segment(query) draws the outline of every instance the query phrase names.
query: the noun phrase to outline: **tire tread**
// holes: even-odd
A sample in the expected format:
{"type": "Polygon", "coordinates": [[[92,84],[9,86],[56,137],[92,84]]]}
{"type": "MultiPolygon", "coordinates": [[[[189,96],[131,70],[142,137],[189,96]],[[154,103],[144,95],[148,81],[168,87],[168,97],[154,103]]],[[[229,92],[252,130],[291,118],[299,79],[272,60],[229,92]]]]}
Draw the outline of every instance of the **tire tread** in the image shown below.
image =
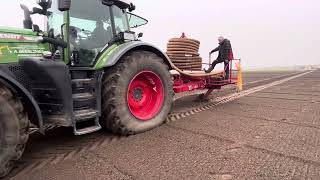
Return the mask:
{"type": "MultiPolygon", "coordinates": [[[[9,105],[14,111],[15,113],[10,115],[10,117],[15,116],[17,117],[19,126],[19,133],[18,141],[13,144],[10,144],[9,150],[10,148],[11,150],[9,156],[10,156],[9,161],[2,165],[0,165],[0,177],[3,177],[10,172],[14,165],[16,161],[20,159],[24,151],[26,143],[27,143],[29,136],[28,132],[29,128],[29,120],[27,114],[24,110],[23,105],[19,97],[15,96],[13,92],[8,89],[8,88],[1,84],[0,85],[0,95],[9,105]]],[[[11,121],[11,118],[7,118],[10,119],[11,121]]]]}

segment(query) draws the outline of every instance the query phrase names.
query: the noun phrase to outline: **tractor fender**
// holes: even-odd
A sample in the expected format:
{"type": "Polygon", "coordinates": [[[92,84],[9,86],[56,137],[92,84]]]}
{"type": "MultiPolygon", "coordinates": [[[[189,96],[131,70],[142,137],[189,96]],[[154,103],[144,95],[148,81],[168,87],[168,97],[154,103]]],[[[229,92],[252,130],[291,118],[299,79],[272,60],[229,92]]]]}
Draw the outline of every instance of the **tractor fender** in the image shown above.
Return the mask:
{"type": "MultiPolygon", "coordinates": [[[[163,59],[170,69],[172,69],[169,62],[170,60],[168,56],[158,48],[151,44],[139,41],[132,41],[123,44],[119,46],[108,56],[107,55],[106,59],[101,60],[106,62],[101,66],[103,67],[101,68],[110,67],[114,65],[125,55],[130,52],[140,50],[144,51],[148,51],[154,53],[163,59]]],[[[97,69],[100,67],[96,67],[97,69]]]]}
{"type": "Polygon", "coordinates": [[[7,87],[14,92],[16,92],[21,96],[29,117],[32,121],[33,122],[38,125],[39,129],[40,132],[44,134],[43,122],[43,118],[41,112],[41,111],[37,103],[28,90],[22,85],[8,74],[1,70],[0,71],[0,83],[3,83],[7,87]]]}

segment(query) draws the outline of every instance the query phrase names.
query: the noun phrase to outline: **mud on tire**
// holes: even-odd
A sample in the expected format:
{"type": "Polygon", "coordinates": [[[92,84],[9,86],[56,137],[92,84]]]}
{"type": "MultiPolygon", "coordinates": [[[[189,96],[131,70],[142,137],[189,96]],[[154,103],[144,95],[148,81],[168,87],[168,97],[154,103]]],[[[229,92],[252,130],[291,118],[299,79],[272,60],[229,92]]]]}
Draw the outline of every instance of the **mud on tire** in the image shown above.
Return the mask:
{"type": "Polygon", "coordinates": [[[0,85],[0,177],[3,177],[9,173],[13,168],[15,163],[22,155],[29,136],[28,135],[29,120],[21,102],[10,90],[1,84],[0,85]]]}
{"type": "MultiPolygon", "coordinates": [[[[144,132],[159,126],[165,122],[167,117],[170,112],[172,105],[174,92],[173,91],[173,85],[168,68],[163,59],[150,52],[142,51],[135,51],[125,56],[114,66],[106,70],[105,78],[103,82],[102,101],[102,115],[101,124],[107,129],[114,133],[124,135],[130,135],[144,132]],[[164,95],[160,104],[158,103],[160,109],[153,111],[147,108],[146,112],[150,110],[150,114],[146,113],[139,111],[135,113],[131,108],[132,98],[129,98],[132,82],[139,74],[145,72],[150,73],[150,76],[154,76],[156,80],[159,79],[159,83],[164,88],[160,96],[164,95]],[[145,115],[151,118],[142,118],[145,115]]],[[[137,101],[141,100],[143,93],[137,92],[137,101]]],[[[157,94],[152,96],[157,99],[157,94]]],[[[157,100],[153,102],[158,102],[157,100]]]]}

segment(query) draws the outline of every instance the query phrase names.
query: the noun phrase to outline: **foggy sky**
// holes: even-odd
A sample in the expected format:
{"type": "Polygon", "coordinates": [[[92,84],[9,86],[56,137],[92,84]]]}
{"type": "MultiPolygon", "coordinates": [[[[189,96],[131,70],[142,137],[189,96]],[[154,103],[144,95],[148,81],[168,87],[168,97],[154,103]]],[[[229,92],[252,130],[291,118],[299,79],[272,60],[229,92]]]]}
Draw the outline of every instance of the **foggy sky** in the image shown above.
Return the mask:
{"type": "MultiPolygon", "coordinates": [[[[185,0],[134,0],[137,9],[134,13],[141,15],[149,20],[149,24],[137,30],[144,33],[143,40],[152,43],[164,50],[168,39],[172,37],[179,37],[182,32],[186,33],[188,37],[194,38],[201,41],[200,53],[203,58],[207,59],[209,51],[217,46],[217,36],[222,35],[231,40],[236,58],[241,58],[245,67],[249,68],[277,66],[285,66],[311,64],[320,64],[320,58],[318,52],[320,52],[320,0],[212,0],[201,0],[197,1],[185,0]]],[[[21,27],[23,14],[18,5],[20,1],[30,5],[36,0],[6,0],[6,6],[0,6],[1,17],[0,20],[0,26],[8,26],[21,27]]]]}

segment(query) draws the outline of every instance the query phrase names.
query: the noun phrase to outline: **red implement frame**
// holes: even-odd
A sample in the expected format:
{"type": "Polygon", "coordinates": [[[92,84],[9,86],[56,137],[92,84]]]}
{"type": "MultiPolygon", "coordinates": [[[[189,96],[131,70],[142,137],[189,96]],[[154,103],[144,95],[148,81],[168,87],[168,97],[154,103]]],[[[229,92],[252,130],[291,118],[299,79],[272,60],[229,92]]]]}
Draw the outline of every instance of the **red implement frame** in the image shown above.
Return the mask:
{"type": "MultiPolygon", "coordinates": [[[[238,61],[239,64],[242,61],[239,59],[232,59],[234,60],[230,60],[229,65],[229,78],[226,78],[225,75],[226,73],[218,77],[192,77],[181,75],[173,75],[174,79],[174,92],[176,93],[180,93],[190,91],[208,89],[208,92],[204,95],[202,96],[205,98],[209,96],[214,89],[221,89],[222,85],[223,86],[234,84],[237,84],[238,80],[237,74],[238,70],[235,65],[238,61]]],[[[227,67],[225,67],[225,72],[228,71],[227,67]]]]}

